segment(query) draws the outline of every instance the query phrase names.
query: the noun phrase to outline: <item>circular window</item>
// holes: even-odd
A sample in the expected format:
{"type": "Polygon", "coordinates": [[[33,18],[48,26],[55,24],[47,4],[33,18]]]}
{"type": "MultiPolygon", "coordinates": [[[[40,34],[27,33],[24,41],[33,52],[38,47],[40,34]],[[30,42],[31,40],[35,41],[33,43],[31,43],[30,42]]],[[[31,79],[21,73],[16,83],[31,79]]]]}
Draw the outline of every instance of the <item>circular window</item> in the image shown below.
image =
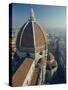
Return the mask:
{"type": "Polygon", "coordinates": [[[40,52],[40,55],[44,54],[42,53],[44,52],[40,52]]]}

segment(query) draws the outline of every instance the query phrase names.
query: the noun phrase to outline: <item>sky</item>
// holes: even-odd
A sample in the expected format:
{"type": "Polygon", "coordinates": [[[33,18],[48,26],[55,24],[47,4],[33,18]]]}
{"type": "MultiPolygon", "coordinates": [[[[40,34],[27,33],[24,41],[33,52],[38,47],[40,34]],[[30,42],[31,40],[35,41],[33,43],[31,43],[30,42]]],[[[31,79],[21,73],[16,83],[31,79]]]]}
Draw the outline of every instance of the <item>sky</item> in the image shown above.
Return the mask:
{"type": "Polygon", "coordinates": [[[66,7],[64,6],[57,6],[43,5],[37,5],[31,4],[33,5],[27,4],[13,4],[12,7],[12,28],[15,28],[20,29],[25,22],[29,19],[30,15],[30,9],[33,8],[35,14],[36,20],[44,27],[42,28],[53,29],[55,28],[58,29],[56,28],[61,29],[65,29],[66,27],[66,7]]]}

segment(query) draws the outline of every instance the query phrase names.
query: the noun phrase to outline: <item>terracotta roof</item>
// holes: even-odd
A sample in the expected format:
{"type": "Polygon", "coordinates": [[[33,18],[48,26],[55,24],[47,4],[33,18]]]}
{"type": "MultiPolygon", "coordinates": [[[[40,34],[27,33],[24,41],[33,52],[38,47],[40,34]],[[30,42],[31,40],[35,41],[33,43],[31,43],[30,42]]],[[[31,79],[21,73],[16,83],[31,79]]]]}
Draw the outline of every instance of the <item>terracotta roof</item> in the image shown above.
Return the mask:
{"type": "Polygon", "coordinates": [[[45,38],[42,30],[40,26],[35,22],[34,25],[35,37],[36,48],[39,47],[43,46],[44,44],[45,46],[45,38]]]}
{"type": "Polygon", "coordinates": [[[49,51],[47,59],[50,60],[54,59],[55,58],[53,54],[50,52],[49,51]]]}
{"type": "Polygon", "coordinates": [[[45,38],[43,32],[41,28],[37,23],[38,22],[34,22],[30,21],[26,23],[25,23],[20,30],[18,34],[16,43],[17,47],[18,48],[22,48],[20,49],[27,48],[36,48],[37,50],[37,47],[43,47],[41,46],[45,45],[45,38]],[[34,39],[35,39],[35,47],[34,44],[34,39]],[[35,38],[34,38],[34,37],[35,37],[35,38]]]}
{"type": "Polygon", "coordinates": [[[38,77],[40,72],[39,68],[35,68],[32,78],[31,83],[31,85],[37,85],[38,79],[38,77]]]}
{"type": "Polygon", "coordinates": [[[12,80],[12,86],[22,86],[23,83],[30,68],[32,63],[33,63],[33,59],[29,58],[26,58],[19,68],[17,70],[15,74],[13,75],[12,80]]]}

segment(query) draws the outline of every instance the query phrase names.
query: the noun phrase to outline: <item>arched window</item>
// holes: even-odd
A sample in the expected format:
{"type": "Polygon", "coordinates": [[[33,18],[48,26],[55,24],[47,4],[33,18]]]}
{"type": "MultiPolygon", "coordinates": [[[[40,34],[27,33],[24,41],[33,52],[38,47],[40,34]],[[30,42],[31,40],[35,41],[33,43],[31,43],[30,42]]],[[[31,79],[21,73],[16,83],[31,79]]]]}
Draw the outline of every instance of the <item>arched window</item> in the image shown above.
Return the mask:
{"type": "Polygon", "coordinates": [[[44,53],[41,51],[40,54],[41,55],[44,53]]]}
{"type": "Polygon", "coordinates": [[[28,57],[30,57],[30,54],[28,53],[25,55],[28,57]]]}

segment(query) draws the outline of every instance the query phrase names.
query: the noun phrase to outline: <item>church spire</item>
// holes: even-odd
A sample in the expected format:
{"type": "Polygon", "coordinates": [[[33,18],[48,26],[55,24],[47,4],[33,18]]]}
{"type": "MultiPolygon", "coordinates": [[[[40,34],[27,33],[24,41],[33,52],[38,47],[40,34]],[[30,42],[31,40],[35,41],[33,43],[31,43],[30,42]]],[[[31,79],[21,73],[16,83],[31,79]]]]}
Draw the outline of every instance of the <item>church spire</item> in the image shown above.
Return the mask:
{"type": "Polygon", "coordinates": [[[31,8],[30,15],[30,20],[35,21],[36,20],[35,17],[33,8],[31,8]]]}

